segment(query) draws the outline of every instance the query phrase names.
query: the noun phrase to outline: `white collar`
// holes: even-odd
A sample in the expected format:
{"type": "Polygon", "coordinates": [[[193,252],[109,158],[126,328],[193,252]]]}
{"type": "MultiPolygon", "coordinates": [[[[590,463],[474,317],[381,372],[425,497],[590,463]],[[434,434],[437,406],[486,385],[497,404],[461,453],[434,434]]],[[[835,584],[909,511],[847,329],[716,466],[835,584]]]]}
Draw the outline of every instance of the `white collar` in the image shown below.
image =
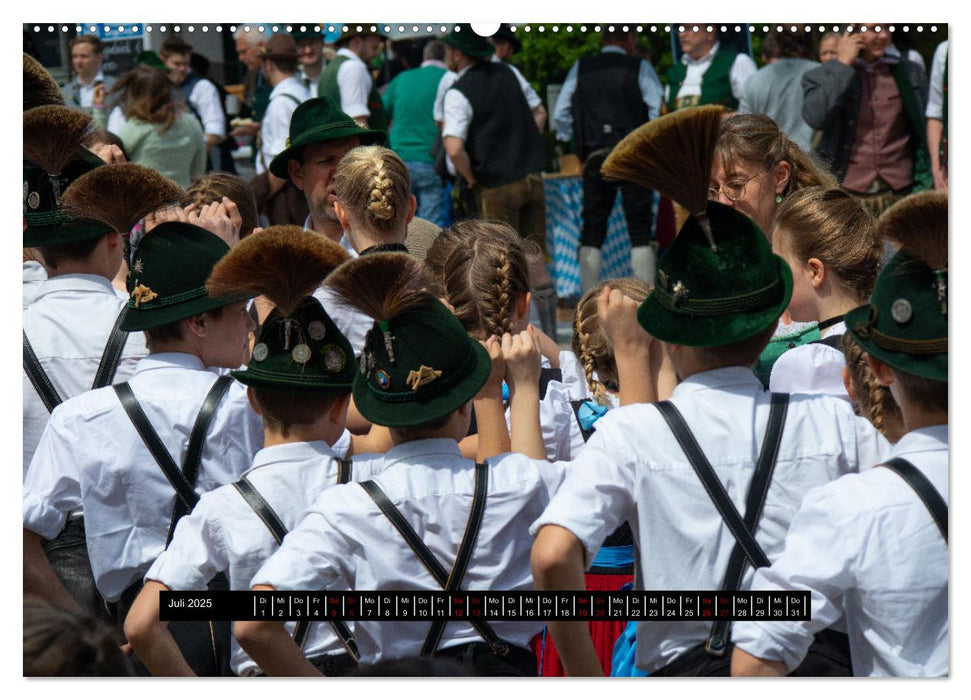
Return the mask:
{"type": "Polygon", "coordinates": [[[270,99],[271,99],[281,93],[288,92],[288,85],[292,87],[295,86],[302,89],[304,84],[294,75],[291,75],[284,79],[273,88],[270,95],[270,99]]]}
{"type": "Polygon", "coordinates": [[[697,65],[709,62],[715,57],[720,47],[720,42],[716,40],[716,41],[708,53],[698,59],[693,59],[690,55],[686,53],[682,55],[682,61],[687,66],[697,65]]]}
{"type": "Polygon", "coordinates": [[[678,396],[682,394],[697,391],[723,388],[729,386],[750,385],[761,390],[762,386],[757,378],[751,370],[745,367],[736,366],[715,369],[696,373],[681,381],[674,390],[673,396],[678,396]]]}
{"type": "Polygon", "coordinates": [[[257,452],[254,457],[252,467],[244,472],[243,476],[248,476],[253,470],[283,462],[311,461],[315,459],[323,460],[335,457],[331,447],[324,440],[319,441],[286,443],[263,448],[257,452]]]}
{"type": "Polygon", "coordinates": [[[365,62],[358,55],[347,47],[343,47],[336,52],[336,56],[345,56],[349,58],[357,61],[363,64],[365,62]]]}
{"type": "Polygon", "coordinates": [[[75,78],[78,85],[82,87],[91,87],[99,82],[99,81],[103,83],[105,79],[103,72],[103,70],[99,68],[98,72],[96,73],[91,82],[87,83],[82,82],[79,75],[75,78]]]}

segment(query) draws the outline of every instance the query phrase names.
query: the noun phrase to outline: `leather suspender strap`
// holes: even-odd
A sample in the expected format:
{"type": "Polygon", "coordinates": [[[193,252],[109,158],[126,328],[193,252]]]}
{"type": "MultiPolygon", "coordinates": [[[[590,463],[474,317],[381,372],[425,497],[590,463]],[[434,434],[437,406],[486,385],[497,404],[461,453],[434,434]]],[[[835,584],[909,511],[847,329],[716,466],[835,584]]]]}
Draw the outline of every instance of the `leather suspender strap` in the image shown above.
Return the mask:
{"type": "Polygon", "coordinates": [[[233,485],[248,505],[261,520],[273,536],[279,546],[288,531],[279,517],[269,504],[247,478],[243,477],[233,485]]]}
{"type": "Polygon", "coordinates": [[[176,492],[176,501],[165,544],[170,543],[177,521],[185,514],[191,511],[200,498],[193,489],[198,472],[204,439],[216,407],[232,381],[231,377],[223,376],[216,380],[205,399],[192,429],[182,471],[178,468],[142,409],[127,382],[112,386],[121,403],[144,443],[176,492]]]}
{"type": "MultiPolygon", "coordinates": [[[[772,393],[771,404],[767,428],[747,497],[744,524],[749,533],[755,534],[761,516],[777,458],[788,407],[788,394],[772,393]]],[[[737,541],[731,554],[722,588],[726,591],[740,589],[745,569],[745,555],[737,541]]],[[[713,656],[722,656],[727,652],[730,639],[731,621],[720,620],[713,623],[706,645],[706,651],[713,656]]]]}
{"type": "MultiPolygon", "coordinates": [[[[453,573],[446,572],[414,530],[374,481],[360,482],[362,487],[405,540],[414,553],[443,589],[451,585],[450,591],[461,591],[461,579],[453,575],[458,573],[457,566],[453,567],[453,573]]],[[[503,656],[509,653],[509,645],[499,638],[488,623],[481,621],[469,621],[473,628],[479,633],[495,654],[503,656]]],[[[479,524],[472,525],[475,518],[481,519],[481,512],[477,515],[475,510],[470,510],[470,515],[462,545],[456,560],[458,566],[465,559],[463,566],[467,566],[474,540],[470,538],[478,535],[479,524]],[[464,554],[465,547],[470,551],[464,554]]],[[[473,508],[476,508],[478,492],[482,493],[480,510],[484,510],[485,490],[487,483],[487,468],[485,464],[476,463],[476,493],[473,497],[473,508]]],[[[430,643],[426,638],[426,647],[430,643]]],[[[434,641],[436,648],[438,639],[434,641]]],[[[422,653],[426,653],[424,646],[422,653]]]]}
{"type": "Polygon", "coordinates": [[[49,413],[63,401],[45,372],[34,352],[25,331],[23,334],[24,370],[41,399],[49,413]]]}
{"type": "Polygon", "coordinates": [[[113,385],[114,390],[139,435],[168,480],[176,492],[177,500],[183,503],[190,509],[198,502],[199,498],[192,487],[169,454],[146,416],[139,405],[128,383],[124,383],[113,385]]]}
{"type": "MultiPolygon", "coordinates": [[[[772,393],[767,429],[746,498],[746,517],[742,519],[680,413],[672,403],[666,401],[656,404],[674,434],[723,519],[736,539],[721,590],[737,590],[741,584],[746,558],[756,567],[769,566],[769,561],[753,534],[757,528],[777,458],[789,402],[788,394],[772,393]]],[[[720,658],[728,651],[731,625],[729,621],[715,621],[705,644],[706,653],[720,658]]]]}
{"type": "Polygon", "coordinates": [[[948,506],[940,494],[930,481],[910,462],[902,458],[893,458],[878,466],[887,467],[895,472],[908,483],[922,501],[932,517],[946,544],[948,543],[948,506]]]}
{"type": "Polygon", "coordinates": [[[747,559],[757,567],[768,566],[769,562],[762,548],[747,530],[741,516],[722,486],[708,460],[676,407],[668,401],[662,401],[654,404],[664,417],[713,502],[737,542],[742,548],[747,559]]]}
{"type": "MultiPolygon", "coordinates": [[[[216,409],[232,382],[232,378],[225,375],[218,378],[207,394],[197,416],[190,434],[187,449],[183,460],[182,471],[188,484],[192,485],[194,494],[194,486],[197,480],[206,436],[216,409]]],[[[181,502],[177,500],[174,507],[166,542],[171,542],[177,522],[192,509],[181,502]]]]}
{"type": "Polygon", "coordinates": [[[349,483],[352,477],[352,464],[351,460],[345,459],[338,459],[338,476],[337,480],[338,484],[345,484],[349,483]]]}
{"type": "MultiPolygon", "coordinates": [[[[281,544],[288,531],[278,515],[249,480],[244,477],[233,484],[242,497],[271,533],[278,544],[281,544]]],[[[341,620],[330,620],[330,624],[335,633],[349,655],[356,663],[359,659],[359,652],[351,631],[345,622],[341,620]]],[[[306,641],[309,631],[311,622],[307,620],[297,621],[293,637],[298,647],[302,649],[306,641]]]]}
{"type": "MultiPolygon", "coordinates": [[[[460,587],[466,573],[479,532],[485,507],[488,485],[488,473],[486,465],[477,462],[475,470],[475,485],[470,513],[456,559],[444,588],[448,593],[460,587]]],[[[438,620],[433,622],[420,655],[431,656],[437,650],[446,622],[438,620]]]]}
{"type": "Polygon", "coordinates": [[[124,348],[128,338],[128,333],[121,330],[121,325],[125,317],[128,308],[125,304],[119,313],[109,336],[92,385],[92,389],[102,388],[112,383],[124,348]]]}

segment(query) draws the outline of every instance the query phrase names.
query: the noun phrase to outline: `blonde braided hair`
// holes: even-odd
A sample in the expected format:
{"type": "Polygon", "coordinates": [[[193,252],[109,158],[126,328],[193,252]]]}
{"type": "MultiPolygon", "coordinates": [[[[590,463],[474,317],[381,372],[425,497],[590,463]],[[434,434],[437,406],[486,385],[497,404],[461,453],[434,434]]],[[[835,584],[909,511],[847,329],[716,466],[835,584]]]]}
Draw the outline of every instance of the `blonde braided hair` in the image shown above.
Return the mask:
{"type": "Polygon", "coordinates": [[[406,224],[411,185],[410,175],[406,166],[394,152],[384,147],[371,145],[352,148],[340,161],[335,176],[335,192],[340,203],[348,213],[353,223],[381,234],[399,233],[406,224]]]}
{"type": "Polygon", "coordinates": [[[902,435],[902,415],[899,407],[889,390],[878,382],[866,359],[866,352],[847,332],[842,339],[842,346],[851,383],[856,395],[860,415],[867,417],[877,430],[893,443],[902,435]]]}
{"type": "Polygon", "coordinates": [[[586,380],[596,402],[606,406],[608,391],[603,381],[617,378],[617,370],[612,347],[598,316],[597,302],[605,286],[617,289],[635,301],[641,302],[648,296],[652,288],[651,284],[635,278],[629,277],[603,281],[588,290],[581,298],[576,308],[573,323],[572,349],[584,369],[586,380]]]}

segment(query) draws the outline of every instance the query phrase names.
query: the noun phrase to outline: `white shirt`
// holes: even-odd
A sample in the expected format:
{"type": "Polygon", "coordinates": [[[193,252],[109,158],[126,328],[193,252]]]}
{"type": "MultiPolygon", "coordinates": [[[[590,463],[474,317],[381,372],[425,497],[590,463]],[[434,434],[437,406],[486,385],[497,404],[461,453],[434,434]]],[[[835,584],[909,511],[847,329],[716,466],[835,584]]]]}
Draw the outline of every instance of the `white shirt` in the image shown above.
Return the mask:
{"type": "MultiPolygon", "coordinates": [[[[676,96],[678,99],[701,94],[702,79],[704,74],[710,66],[720,47],[720,42],[716,41],[709,53],[696,60],[686,53],[680,58],[686,67],[686,75],[676,96]]],[[[751,57],[743,53],[738,53],[729,72],[732,94],[737,99],[741,98],[744,84],[749,77],[757,72],[757,65],[751,57]]],[[[669,94],[669,86],[665,85],[665,100],[669,94]]]]}
{"type": "MultiPolygon", "coordinates": [[[[822,343],[812,342],[785,351],[772,366],[769,387],[771,392],[824,394],[851,401],[844,384],[842,371],[845,366],[845,356],[843,352],[822,343]]],[[[846,325],[842,321],[824,330],[826,336],[839,335],[846,332],[846,325]]]]}
{"type": "Polygon", "coordinates": [[[225,126],[225,118],[218,90],[212,82],[204,78],[200,78],[193,87],[188,97],[188,102],[194,109],[200,119],[204,133],[216,135],[223,139],[226,135],[225,126]]]}
{"type": "MultiPolygon", "coordinates": [[[[319,75],[315,78],[311,78],[307,76],[304,65],[299,66],[297,75],[307,89],[311,99],[318,97],[319,75]]],[[[326,61],[321,68],[326,70],[326,61]]]]}
{"type": "MultiPolygon", "coordinates": [[[[442,590],[392,525],[360,486],[352,484],[324,490],[302,521],[255,576],[252,585],[269,584],[278,589],[313,590],[345,589],[370,590],[442,590]]],[[[562,479],[562,467],[545,462],[534,462],[521,455],[509,454],[489,459],[488,496],[481,527],[467,572],[461,584],[463,589],[504,591],[533,590],[529,559],[528,525],[541,513],[562,479]]],[[[462,459],[455,440],[431,439],[397,445],[386,453],[384,470],[374,479],[445,568],[451,569],[466,527],[474,486],[474,461],[462,459]]],[[[418,655],[429,629],[429,622],[360,622],[354,628],[363,664],[418,655]]],[[[497,635],[509,643],[528,649],[529,640],[545,626],[543,620],[491,623],[497,635]]],[[[469,624],[456,622],[446,626],[439,649],[482,640],[469,624]]]]}
{"type": "MultiPolygon", "coordinates": [[[[563,377],[562,381],[552,380],[547,384],[546,392],[539,402],[540,425],[543,440],[548,461],[571,461],[585,444],[571,402],[586,399],[589,393],[582,368],[573,353],[569,351],[560,351],[559,356],[559,366],[563,377]]],[[[506,408],[506,417],[507,425],[511,431],[510,409],[506,408]]],[[[542,367],[549,367],[549,361],[544,357],[542,361],[542,367]]]]}
{"type": "Polygon", "coordinates": [[[316,289],[313,295],[322,305],[343,335],[347,338],[356,357],[360,355],[363,350],[367,333],[374,324],[373,319],[347,304],[326,283],[316,289]]]}
{"type": "Polygon", "coordinates": [[[293,76],[289,76],[274,87],[270,94],[270,100],[263,118],[260,129],[261,146],[260,155],[256,160],[256,173],[260,174],[266,170],[273,158],[285,149],[288,136],[291,116],[300,103],[308,99],[309,93],[300,80],[293,76]]]}
{"type": "Polygon", "coordinates": [[[47,280],[47,274],[42,264],[33,260],[24,260],[23,265],[22,305],[23,309],[32,304],[40,290],[41,283],[47,280]]]}
{"type": "Polygon", "coordinates": [[[341,98],[341,110],[353,118],[366,117],[371,116],[368,107],[368,99],[373,83],[368,67],[356,53],[345,47],[338,50],[335,56],[344,56],[350,59],[345,61],[338,67],[337,80],[341,98]]]}
{"type": "MultiPolygon", "coordinates": [[[[116,601],[127,587],[139,579],[163,550],[176,496],[175,492],[136,431],[112,387],[84,393],[56,407],[32,461],[23,488],[23,526],[48,540],[60,533],[68,513],[83,506],[88,553],[97,589],[109,601],[116,601]]],[[[141,360],[128,383],[173,460],[180,465],[201,403],[218,376],[205,368],[197,356],[178,353],[156,353],[141,360]]],[[[262,424],[250,407],[244,387],[234,381],[218,406],[207,434],[195,490],[201,494],[238,479],[262,444],[262,424]]]]}
{"type": "MultiPolygon", "coordinates": [[[[114,289],[107,278],[91,274],[65,274],[50,278],[38,285],[34,303],[23,309],[23,328],[40,363],[63,401],[91,389],[103,353],[117,318],[128,299],[114,289]]],[[[23,403],[23,463],[24,477],[50,415],[26,373],[22,371],[23,403]]],[[[148,354],[143,333],[133,332],[128,335],[114,379],[114,383],[125,381],[135,370],[137,362],[148,354]]]]}
{"type": "Polygon", "coordinates": [[[120,106],[115,106],[109,113],[106,128],[107,131],[117,135],[128,121],[123,112],[120,106]]]}
{"type": "MultiPolygon", "coordinates": [[[[105,84],[105,75],[100,68],[90,83],[85,83],[81,81],[80,76],[76,76],[72,81],[78,102],[77,106],[90,112],[93,107],[93,97],[95,86],[101,84],[105,84]]],[[[106,91],[112,85],[106,85],[106,91]]]]}
{"type": "MultiPolygon", "coordinates": [[[[759,569],[752,582],[753,590],[808,590],[811,594],[811,620],[806,622],[735,622],[732,639],[742,650],[761,658],[783,661],[791,670],[803,659],[814,633],[843,618],[848,629],[854,676],[940,676],[948,674],[948,547],[922,501],[903,479],[888,468],[874,468],[860,474],[845,476],[807,494],[786,539],[785,550],[770,568],[759,569]]],[[[948,428],[945,424],[912,431],[901,438],[891,456],[906,458],[928,478],[944,500],[948,501],[948,428]]]]}
{"type": "Polygon", "coordinates": [[[930,75],[928,101],[925,114],[927,118],[943,120],[943,103],[944,71],[948,53],[948,40],[944,40],[936,47],[933,57],[930,75]]]}
{"type": "MultiPolygon", "coordinates": [[[[173,590],[204,590],[217,572],[226,571],[232,590],[249,590],[252,577],[278,546],[271,532],[233,485],[226,485],[204,494],[192,513],[180,520],[171,543],[145,574],[145,579],[161,582],[173,590]]],[[[288,530],[293,529],[301,516],[322,490],[337,483],[338,465],[331,448],[323,440],[309,443],[289,443],[261,449],[254,458],[253,466],[243,474],[266,500],[288,530]]],[[[318,622],[311,625],[303,650],[307,657],[343,653],[343,646],[327,622],[318,622]]],[[[241,648],[233,637],[231,665],[235,675],[252,675],[260,671],[259,667],[241,648]]],[[[381,460],[363,460],[352,467],[352,480],[361,481],[373,477],[374,467],[382,464],[381,460]]],[[[291,635],[297,623],[286,623],[291,635]]]]}
{"type": "MultiPolygon", "coordinates": [[[[473,116],[472,107],[468,100],[459,90],[451,89],[445,89],[443,101],[443,137],[452,136],[467,140],[468,132],[473,116]]],[[[541,104],[541,100],[519,71],[509,64],[505,64],[515,75],[529,107],[533,109],[541,104]]],[[[450,88],[462,77],[471,66],[467,66],[458,72],[449,87],[450,88]]],[[[449,73],[445,73],[439,85],[439,91],[442,87],[442,82],[448,80],[449,73]]]]}
{"type": "MultiPolygon", "coordinates": [[[[721,587],[734,540],[659,411],[648,403],[614,408],[596,423],[596,431],[569,469],[566,480],[545,512],[530,529],[535,534],[543,525],[554,524],[570,530],[585,547],[585,569],[606,537],[627,519],[638,541],[637,590],[717,590],[721,587]]],[[[792,396],[774,474],[756,536],[770,560],[781,551],[785,534],[805,492],[845,474],[880,461],[891,451],[888,443],[868,422],[855,416],[849,404],[831,397],[792,396]]],[[[737,508],[744,512],[747,491],[767,425],[770,398],[752,372],[739,366],[693,374],[677,385],[672,398],[737,508]]],[[[637,668],[651,672],[673,661],[686,650],[704,641],[710,632],[709,622],[639,622],[637,633],[637,668]]],[[[748,572],[742,587],[748,589],[752,571],[748,572]]]]}

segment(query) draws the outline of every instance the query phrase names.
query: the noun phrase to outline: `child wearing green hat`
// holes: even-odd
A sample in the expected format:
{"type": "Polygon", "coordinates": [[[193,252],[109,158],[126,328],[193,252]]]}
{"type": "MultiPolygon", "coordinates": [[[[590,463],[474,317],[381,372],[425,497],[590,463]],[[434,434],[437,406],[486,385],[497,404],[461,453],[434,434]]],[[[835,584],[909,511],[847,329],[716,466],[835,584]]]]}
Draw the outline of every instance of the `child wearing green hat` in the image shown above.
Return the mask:
{"type": "Polygon", "coordinates": [[[810,590],[812,619],[804,622],[738,622],[734,631],[733,675],[780,675],[799,664],[814,632],[842,618],[848,632],[855,676],[948,676],[948,542],[947,537],[948,433],[947,195],[932,191],[903,199],[881,215],[877,231],[900,248],[879,277],[870,302],[846,314],[847,332],[863,347],[876,377],[898,400],[906,432],[895,446],[892,458],[872,469],[838,479],[807,494],[787,535],[784,553],[768,568],[756,572],[752,587],[761,590],[810,590]]]}
{"type": "MultiPolygon", "coordinates": [[[[692,213],[659,264],[654,289],[637,310],[636,320],[651,336],[665,344],[680,382],[667,402],[621,406],[605,414],[547,509],[533,525],[532,565],[538,589],[582,589],[583,575],[606,536],[626,520],[638,531],[636,588],[648,590],[733,590],[750,588],[744,551],[735,538],[740,536],[755,558],[773,557],[781,551],[784,535],[804,493],[888,454],[889,446],[870,424],[854,415],[848,402],[830,397],[768,395],[751,370],[791,296],[792,276],[784,260],[772,254],[766,238],[751,219],[729,207],[706,201],[705,191],[721,108],[704,107],[677,112],[646,124],[621,142],[604,165],[605,175],[625,178],[662,192],[692,213]],[[737,511],[743,502],[746,521],[737,511]]],[[[652,675],[728,675],[728,627],[703,621],[674,622],[661,619],[637,623],[637,668],[652,675]]],[[[586,626],[551,622],[549,626],[568,675],[602,675],[586,626]]],[[[838,669],[802,668],[805,673],[838,673],[838,669]]],[[[615,343],[615,357],[628,351],[624,344],[615,343]]]]}
{"type": "MultiPolygon", "coordinates": [[[[116,327],[126,299],[110,285],[123,260],[123,231],[94,220],[74,216],[62,206],[63,193],[81,176],[105,164],[80,145],[94,130],[89,115],[63,106],[43,106],[24,112],[24,246],[36,249],[48,276],[34,294],[34,303],[24,309],[23,470],[27,469],[51,411],[64,400],[89,389],[101,387],[130,376],[138,359],[148,353],[141,333],[126,334],[116,327]],[[83,314],[85,324],[72,323],[83,314]]],[[[149,210],[166,203],[164,199],[140,199],[149,210]]]]}
{"type": "MultiPolygon", "coordinates": [[[[349,462],[340,458],[337,446],[343,434],[355,366],[352,348],[320,304],[310,294],[330,271],[348,257],[340,247],[319,236],[307,236],[300,227],[272,227],[242,242],[217,264],[206,285],[211,295],[224,296],[242,291],[266,296],[275,307],[263,324],[248,368],[231,374],[247,387],[250,403],[263,420],[264,445],[240,480],[204,494],[191,514],[181,521],[170,544],[145,574],[145,584],[125,622],[126,634],[136,652],[154,675],[189,675],[193,674],[158,615],[160,590],[203,590],[218,571],[227,572],[231,588],[247,590],[254,573],[277,548],[281,539],[324,488],[350,479],[363,480],[371,477],[381,460],[349,462]]],[[[309,661],[327,675],[341,675],[356,662],[356,649],[347,624],[288,624],[309,661]]],[[[246,676],[260,673],[260,669],[233,640],[232,672],[246,676]]]]}
{"type": "MultiPolygon", "coordinates": [[[[215,263],[230,249],[227,244],[209,231],[180,221],[156,225],[135,250],[129,283],[130,295],[121,330],[144,331],[150,355],[140,360],[128,382],[83,393],[59,405],[52,415],[29,468],[23,490],[24,588],[71,607],[71,602],[40,548],[41,539],[55,537],[73,511],[83,508],[88,555],[98,592],[110,603],[116,603],[118,624],[141,585],[141,576],[163,550],[179,518],[190,510],[201,493],[237,479],[262,443],[262,429],[241,385],[215,372],[219,368],[237,368],[249,358],[248,334],[254,325],[247,311],[247,294],[216,298],[207,293],[204,284],[215,263]]],[[[65,196],[69,207],[103,222],[134,213],[152,188],[170,188],[172,183],[160,183],[138,165],[126,164],[101,167],[78,179],[65,196]]],[[[176,637],[195,661],[197,674],[219,675],[222,658],[212,658],[215,645],[228,656],[229,626],[185,622],[176,637]]]]}
{"type": "MultiPolygon", "coordinates": [[[[362,415],[377,424],[390,426],[394,445],[386,454],[382,473],[366,482],[324,490],[300,523],[251,581],[255,589],[443,590],[452,571],[450,590],[527,590],[533,588],[528,566],[528,526],[540,513],[562,478],[562,468],[514,454],[500,455],[481,465],[461,457],[457,442],[468,432],[471,401],[490,376],[491,364],[487,350],[470,336],[445,306],[421,286],[421,265],[408,254],[378,253],[346,263],[327,280],[348,302],[375,319],[354,379],[353,398],[362,415]]],[[[354,629],[362,663],[435,654],[457,658],[478,675],[536,675],[536,658],[528,649],[529,640],[544,626],[541,620],[472,625],[418,622],[357,622],[354,629]]],[[[280,622],[237,622],[236,639],[270,676],[316,673],[293,645],[280,622]]]]}
{"type": "MultiPolygon", "coordinates": [[[[81,145],[93,132],[90,116],[78,110],[53,105],[36,107],[24,113],[24,221],[23,242],[43,264],[43,281],[37,283],[32,303],[23,305],[24,370],[23,375],[23,476],[26,481],[28,468],[53,409],[65,400],[89,390],[127,379],[147,352],[143,333],[125,333],[119,327],[126,299],[110,285],[123,260],[123,229],[71,214],[63,205],[66,192],[79,177],[105,164],[81,145]]],[[[73,600],[91,614],[103,615],[105,609],[95,587],[85,546],[83,512],[74,511],[62,530],[43,544],[54,570],[73,600]]],[[[165,202],[163,198],[140,197],[142,207],[153,208],[165,202]]]]}

